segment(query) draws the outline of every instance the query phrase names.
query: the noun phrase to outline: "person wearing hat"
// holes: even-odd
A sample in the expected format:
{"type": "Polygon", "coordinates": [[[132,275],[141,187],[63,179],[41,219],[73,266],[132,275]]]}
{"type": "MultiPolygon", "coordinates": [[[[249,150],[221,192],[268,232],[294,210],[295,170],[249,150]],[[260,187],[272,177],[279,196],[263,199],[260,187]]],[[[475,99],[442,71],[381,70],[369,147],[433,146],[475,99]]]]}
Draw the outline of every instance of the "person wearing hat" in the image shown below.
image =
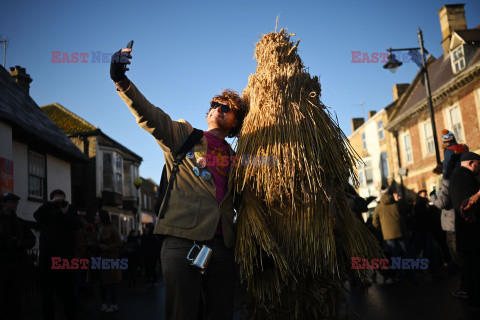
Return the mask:
{"type": "Polygon", "coordinates": [[[453,133],[446,129],[442,129],[442,137],[444,145],[444,158],[442,172],[444,180],[448,180],[451,176],[455,169],[460,166],[460,156],[469,150],[468,146],[464,144],[458,144],[453,133]]]}
{"type": "Polygon", "coordinates": [[[20,197],[12,193],[6,193],[0,196],[0,295],[0,319],[4,319],[3,316],[7,319],[21,319],[21,305],[25,283],[24,281],[29,259],[27,251],[35,246],[36,238],[25,221],[17,216],[16,212],[20,197]]]}
{"type": "Polygon", "coordinates": [[[480,208],[478,199],[480,198],[480,184],[477,180],[476,177],[480,171],[480,155],[467,151],[461,155],[460,160],[461,165],[453,174],[450,180],[449,193],[455,213],[455,225],[457,240],[457,249],[461,254],[463,258],[463,272],[464,282],[467,288],[468,301],[472,309],[478,310],[480,307],[480,218],[479,214],[480,208]]]}
{"type": "Polygon", "coordinates": [[[76,316],[76,311],[74,299],[74,292],[75,270],[52,269],[52,257],[59,257],[70,261],[75,255],[75,231],[79,229],[82,225],[77,213],[66,200],[65,192],[57,188],[50,193],[50,200],[38,208],[33,215],[35,219],[40,225],[40,241],[39,245],[40,253],[39,265],[40,269],[40,279],[42,299],[42,310],[44,319],[55,319],[55,310],[54,303],[56,290],[63,300],[64,304],[65,319],[74,319],[76,316]]]}

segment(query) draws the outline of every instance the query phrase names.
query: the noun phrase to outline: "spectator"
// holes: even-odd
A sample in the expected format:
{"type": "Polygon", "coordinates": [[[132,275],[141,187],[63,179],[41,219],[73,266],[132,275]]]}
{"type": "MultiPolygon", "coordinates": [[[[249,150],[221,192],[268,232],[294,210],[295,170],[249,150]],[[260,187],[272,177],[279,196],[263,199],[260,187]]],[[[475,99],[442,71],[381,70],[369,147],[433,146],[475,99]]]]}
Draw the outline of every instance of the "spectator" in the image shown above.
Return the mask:
{"type": "MultiPolygon", "coordinates": [[[[457,245],[455,229],[455,211],[452,206],[452,202],[448,193],[450,180],[443,180],[441,181],[438,193],[434,192],[431,193],[431,200],[435,206],[441,210],[441,225],[446,234],[446,241],[449,252],[452,259],[452,267],[449,268],[460,268],[462,264],[462,259],[457,249],[457,245]]],[[[453,292],[453,296],[463,298],[467,297],[465,286],[463,282],[463,274],[461,278],[459,289],[453,292]]]]}
{"type": "Polygon", "coordinates": [[[0,315],[0,319],[21,319],[22,303],[25,285],[25,274],[27,271],[29,260],[27,250],[32,248],[37,240],[25,221],[16,215],[16,211],[20,197],[12,193],[5,193],[0,198],[0,315]]]}
{"type": "Polygon", "coordinates": [[[444,146],[444,157],[442,173],[443,173],[443,179],[446,180],[450,179],[451,175],[453,174],[454,170],[460,166],[460,158],[463,153],[469,151],[469,149],[466,145],[462,144],[458,144],[455,138],[454,134],[446,129],[442,129],[442,135],[444,146]]]}
{"type": "Polygon", "coordinates": [[[464,152],[460,159],[461,165],[452,175],[449,187],[449,192],[453,207],[455,211],[455,227],[457,239],[458,251],[463,255],[463,264],[464,282],[466,286],[469,304],[471,308],[478,311],[480,307],[480,221],[479,210],[480,184],[475,177],[480,172],[480,156],[472,152],[464,152]]]}
{"type": "MultiPolygon", "coordinates": [[[[95,222],[97,226],[97,247],[99,251],[101,259],[119,259],[119,251],[122,243],[120,235],[116,227],[112,225],[109,213],[104,210],[100,210],[95,217],[95,222]]],[[[101,269],[101,294],[102,304],[101,311],[108,313],[112,313],[118,311],[117,296],[117,285],[122,279],[122,274],[120,268],[114,268],[110,269],[101,269]]]]}
{"type": "Polygon", "coordinates": [[[128,261],[127,277],[129,286],[133,288],[136,286],[136,275],[140,262],[139,256],[140,252],[140,240],[138,236],[137,230],[132,229],[129,234],[127,238],[127,242],[125,246],[125,254],[128,261]]]}
{"type": "MultiPolygon", "coordinates": [[[[381,229],[387,248],[393,258],[394,257],[411,258],[411,256],[408,242],[406,238],[406,233],[405,224],[393,196],[389,191],[387,186],[383,186],[381,192],[380,202],[375,209],[372,223],[376,229],[381,229]]],[[[408,275],[413,282],[416,282],[416,277],[413,272],[409,272],[408,275]]],[[[405,274],[403,269],[399,273],[400,281],[404,281],[405,274]]]]}
{"type": "MultiPolygon", "coordinates": [[[[426,190],[420,190],[417,195],[414,207],[414,237],[418,254],[423,258],[428,258],[429,262],[429,270],[433,273],[437,273],[440,266],[438,252],[433,236],[435,222],[434,221],[437,217],[436,210],[429,205],[429,201],[426,190]]],[[[438,224],[440,220],[438,217],[438,224]]]]}
{"type": "Polygon", "coordinates": [[[346,186],[345,191],[347,198],[348,204],[350,208],[360,220],[363,223],[365,223],[362,213],[367,212],[368,212],[368,204],[373,201],[376,197],[372,196],[365,199],[359,196],[358,194],[353,187],[353,186],[348,183],[346,186]]]}
{"type": "Polygon", "coordinates": [[[76,311],[74,299],[74,289],[75,275],[74,270],[64,269],[52,269],[52,258],[58,258],[65,259],[69,261],[74,257],[75,247],[75,231],[81,227],[81,223],[77,214],[66,200],[66,195],[62,190],[56,189],[50,193],[50,201],[40,206],[35,212],[33,216],[40,225],[40,257],[39,262],[42,299],[42,307],[43,315],[45,320],[55,319],[54,299],[56,291],[63,300],[65,317],[67,319],[75,319],[76,315],[76,311]]]}
{"type": "MultiPolygon", "coordinates": [[[[81,227],[75,231],[75,257],[81,259],[90,259],[92,246],[94,242],[94,235],[93,231],[91,227],[86,220],[86,211],[83,209],[79,209],[77,212],[81,223],[81,227]]],[[[86,314],[86,310],[83,309],[80,302],[81,300],[81,294],[87,294],[90,290],[89,283],[88,279],[89,271],[88,269],[80,269],[76,270],[74,291],[77,311],[79,314],[79,316],[86,314]]]]}
{"type": "Polygon", "coordinates": [[[157,275],[156,270],[157,262],[160,257],[161,244],[153,233],[154,226],[153,223],[148,223],[146,226],[146,232],[143,236],[141,246],[142,253],[145,269],[145,273],[147,280],[150,284],[155,285],[157,281],[157,275]]]}

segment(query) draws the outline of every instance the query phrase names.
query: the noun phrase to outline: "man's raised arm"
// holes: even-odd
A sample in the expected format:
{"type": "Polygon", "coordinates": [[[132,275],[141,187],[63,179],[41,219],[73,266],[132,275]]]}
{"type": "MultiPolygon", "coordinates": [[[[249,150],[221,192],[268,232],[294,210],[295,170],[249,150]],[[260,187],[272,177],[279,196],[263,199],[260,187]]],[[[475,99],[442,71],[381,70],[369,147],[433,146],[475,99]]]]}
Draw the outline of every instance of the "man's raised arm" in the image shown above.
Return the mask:
{"type": "Polygon", "coordinates": [[[110,71],[110,75],[117,88],[117,92],[127,105],[132,113],[136,118],[137,123],[145,130],[154,136],[161,147],[168,152],[174,152],[176,147],[182,144],[184,138],[192,132],[193,128],[189,123],[182,121],[174,121],[164,111],[150,103],[140,92],[132,82],[126,77],[125,72],[129,70],[127,67],[132,57],[130,48],[126,48],[118,51],[112,57],[110,71]]]}

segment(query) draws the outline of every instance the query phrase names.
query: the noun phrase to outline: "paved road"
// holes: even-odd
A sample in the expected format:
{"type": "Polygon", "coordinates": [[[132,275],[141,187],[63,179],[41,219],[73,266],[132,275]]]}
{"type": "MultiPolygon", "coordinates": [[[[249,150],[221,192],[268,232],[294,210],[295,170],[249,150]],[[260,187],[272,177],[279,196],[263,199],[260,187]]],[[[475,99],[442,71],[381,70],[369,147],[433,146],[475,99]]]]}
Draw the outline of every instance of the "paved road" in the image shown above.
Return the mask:
{"type": "MultiPolygon", "coordinates": [[[[383,278],[378,277],[379,283],[372,285],[367,291],[353,288],[348,297],[349,320],[404,320],[429,319],[442,320],[480,320],[480,315],[472,313],[469,309],[465,300],[454,298],[450,294],[457,288],[458,276],[453,275],[433,277],[428,276],[421,276],[418,285],[409,284],[391,283],[383,284],[383,278]]],[[[84,303],[91,313],[85,320],[164,320],[163,311],[164,289],[162,281],[158,286],[142,285],[135,289],[122,288],[119,293],[119,304],[120,310],[114,314],[105,314],[100,311],[99,295],[84,303]]],[[[240,319],[241,314],[237,311],[235,319],[240,319]]],[[[38,312],[35,317],[28,319],[39,319],[38,312]]]]}
{"type": "Polygon", "coordinates": [[[352,310],[350,319],[355,320],[418,320],[416,319],[428,320],[432,319],[439,320],[476,320],[480,319],[480,314],[474,314],[468,307],[466,300],[455,298],[451,296],[452,292],[458,289],[458,276],[451,275],[435,277],[427,276],[420,277],[419,283],[415,285],[409,283],[403,284],[397,283],[383,284],[383,279],[379,277],[380,284],[375,284],[366,291],[353,288],[349,296],[349,305],[352,310]]]}

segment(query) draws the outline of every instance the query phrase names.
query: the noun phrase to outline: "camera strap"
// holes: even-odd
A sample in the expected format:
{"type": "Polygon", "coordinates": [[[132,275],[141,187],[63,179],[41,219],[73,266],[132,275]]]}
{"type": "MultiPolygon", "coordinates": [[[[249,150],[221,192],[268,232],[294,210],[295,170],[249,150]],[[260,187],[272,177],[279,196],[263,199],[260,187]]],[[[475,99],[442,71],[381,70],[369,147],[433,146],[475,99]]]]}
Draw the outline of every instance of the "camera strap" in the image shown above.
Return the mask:
{"type": "Polygon", "coordinates": [[[158,219],[164,219],[165,211],[172,188],[180,165],[189,150],[193,148],[196,143],[203,137],[204,131],[194,128],[192,133],[188,137],[175,155],[175,161],[174,161],[170,177],[167,183],[167,172],[166,165],[164,166],[160,183],[158,190],[158,194],[157,201],[154,208],[158,215],[158,219]]]}

